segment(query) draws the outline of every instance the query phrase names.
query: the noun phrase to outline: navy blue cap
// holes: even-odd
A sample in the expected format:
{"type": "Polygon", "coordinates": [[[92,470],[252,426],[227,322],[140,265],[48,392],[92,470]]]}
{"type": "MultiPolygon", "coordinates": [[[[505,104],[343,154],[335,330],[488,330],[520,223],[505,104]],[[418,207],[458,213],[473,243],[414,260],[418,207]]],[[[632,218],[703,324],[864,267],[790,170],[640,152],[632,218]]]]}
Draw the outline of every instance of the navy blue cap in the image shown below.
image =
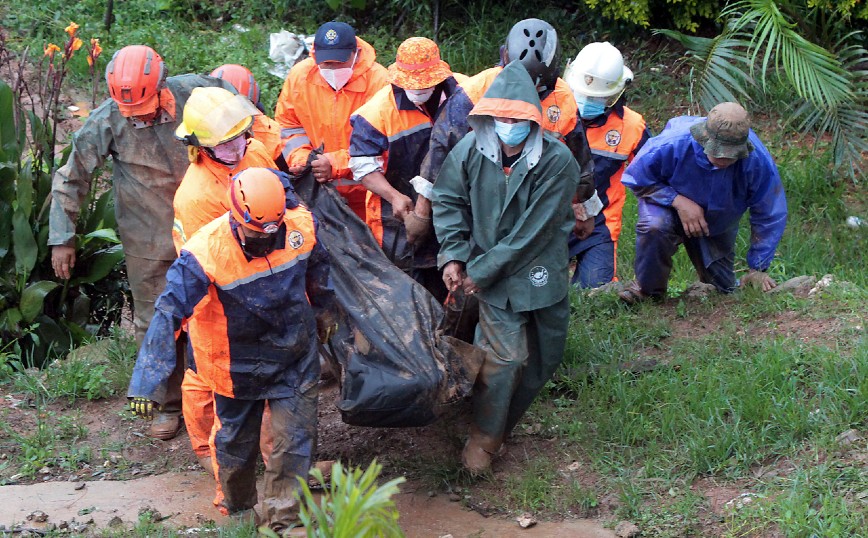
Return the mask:
{"type": "Polygon", "coordinates": [[[315,35],[314,42],[314,54],[316,63],[319,64],[326,61],[333,61],[344,62],[350,59],[357,48],[356,34],[353,28],[349,25],[343,22],[331,21],[320,26],[315,35]]]}

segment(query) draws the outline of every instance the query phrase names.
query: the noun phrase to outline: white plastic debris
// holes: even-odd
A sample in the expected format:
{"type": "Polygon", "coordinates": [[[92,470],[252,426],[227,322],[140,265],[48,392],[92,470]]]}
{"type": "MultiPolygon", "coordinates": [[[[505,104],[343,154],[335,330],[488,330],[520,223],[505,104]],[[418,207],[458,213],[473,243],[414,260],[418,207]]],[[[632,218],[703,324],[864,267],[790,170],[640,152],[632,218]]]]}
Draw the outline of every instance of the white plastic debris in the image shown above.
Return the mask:
{"type": "Polygon", "coordinates": [[[864,220],[859,217],[855,216],[849,216],[846,220],[846,225],[851,228],[860,228],[866,224],[864,220]]]}
{"type": "Polygon", "coordinates": [[[313,36],[309,37],[302,35],[293,33],[286,30],[281,30],[280,32],[270,34],[270,41],[269,58],[276,64],[269,71],[269,73],[284,80],[292,66],[305,57],[309,47],[306,43],[309,41],[312,46],[313,36]]]}

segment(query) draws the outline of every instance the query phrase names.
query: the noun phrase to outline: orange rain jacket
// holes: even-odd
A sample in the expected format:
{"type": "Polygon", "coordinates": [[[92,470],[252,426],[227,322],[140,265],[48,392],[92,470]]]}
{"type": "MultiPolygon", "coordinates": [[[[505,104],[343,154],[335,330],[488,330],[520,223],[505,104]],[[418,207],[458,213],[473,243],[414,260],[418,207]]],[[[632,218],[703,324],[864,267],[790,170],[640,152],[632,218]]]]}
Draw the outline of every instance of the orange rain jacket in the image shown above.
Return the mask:
{"type": "Polygon", "coordinates": [[[622,213],[626,198],[626,190],[620,179],[627,165],[650,137],[644,118],[638,113],[618,102],[614,107],[598,118],[584,121],[585,128],[595,165],[595,187],[599,198],[603,205],[603,209],[595,220],[595,229],[589,237],[582,241],[578,241],[574,234],[570,235],[570,255],[574,256],[595,245],[610,241],[617,244],[622,226],[622,213]]]}
{"type": "Polygon", "coordinates": [[[354,211],[364,220],[364,198],[367,191],[361,184],[352,180],[352,173],[349,167],[349,151],[351,128],[349,120],[352,113],[366,102],[379,90],[388,85],[388,73],[385,67],[376,62],[376,53],[371,45],[357,37],[359,51],[352,76],[344,87],[336,91],[323,79],[313,58],[308,58],[292,67],[284,83],[276,106],[275,119],[283,129],[281,135],[285,144],[283,155],[288,166],[303,166],[307,164],[311,150],[323,146],[326,155],[332,163],[332,176],[339,192],[350,201],[354,211]]]}
{"type": "Polygon", "coordinates": [[[214,161],[201,151],[198,163],[190,164],[174,197],[174,221],[172,231],[172,236],[176,252],[180,253],[182,247],[196,231],[219,216],[229,211],[227,194],[233,175],[250,167],[277,168],[262,143],[254,139],[250,139],[244,156],[234,170],[214,161]]]}
{"type": "MultiPolygon", "coordinates": [[[[283,148],[283,143],[281,137],[281,127],[277,122],[264,114],[254,115],[254,122],[252,126],[253,137],[258,141],[264,145],[267,152],[271,159],[276,163],[282,154],[283,148]]],[[[253,165],[257,167],[262,165],[253,165]]]]}
{"type": "Polygon", "coordinates": [[[217,394],[232,398],[254,400],[288,397],[318,381],[320,372],[316,349],[317,337],[315,315],[334,310],[334,294],[330,284],[328,254],[316,237],[316,220],[303,205],[287,209],[280,232],[282,243],[266,257],[247,259],[237,239],[237,223],[227,214],[210,222],[189,239],[168,271],[166,288],[157,300],[155,314],[139,353],[128,393],[129,397],[145,397],[159,403],[164,402],[166,382],[176,363],[175,333],[187,319],[192,351],[188,366],[198,373],[217,394]]]}
{"type": "MultiPolygon", "coordinates": [[[[428,151],[431,130],[434,120],[457,89],[459,82],[468,79],[463,75],[455,73],[435,87],[435,96],[439,96],[437,108],[424,112],[408,99],[403,89],[393,85],[382,89],[376,94],[351,117],[352,133],[349,152],[352,159],[370,157],[381,159],[381,170],[393,188],[415,201],[418,195],[409,181],[419,173],[422,160],[428,151]]],[[[393,222],[391,204],[372,192],[368,192],[366,203],[366,221],[374,236],[394,262],[396,258],[413,257],[412,248],[407,244],[402,222],[393,222]],[[392,228],[386,234],[384,228],[392,228]]],[[[437,241],[431,236],[430,244],[416,246],[414,267],[436,267],[437,241]]]]}

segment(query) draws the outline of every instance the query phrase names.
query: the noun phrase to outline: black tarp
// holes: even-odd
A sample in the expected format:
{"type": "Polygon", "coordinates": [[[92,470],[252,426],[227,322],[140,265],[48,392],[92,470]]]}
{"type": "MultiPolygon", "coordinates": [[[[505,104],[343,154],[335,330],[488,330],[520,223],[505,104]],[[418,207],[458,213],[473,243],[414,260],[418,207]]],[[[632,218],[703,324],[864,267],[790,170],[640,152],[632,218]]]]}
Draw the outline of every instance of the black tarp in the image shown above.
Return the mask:
{"type": "Polygon", "coordinates": [[[292,179],[296,192],[315,215],[319,224],[318,235],[331,257],[331,275],[338,302],[343,310],[339,332],[327,348],[340,365],[341,397],[337,404],[345,423],[360,426],[391,427],[415,427],[430,424],[450,405],[468,396],[483,359],[483,352],[474,346],[451,336],[444,329],[444,310],[428,291],[389,261],[366,225],[357,217],[331,185],[317,183],[309,171],[292,179]]]}

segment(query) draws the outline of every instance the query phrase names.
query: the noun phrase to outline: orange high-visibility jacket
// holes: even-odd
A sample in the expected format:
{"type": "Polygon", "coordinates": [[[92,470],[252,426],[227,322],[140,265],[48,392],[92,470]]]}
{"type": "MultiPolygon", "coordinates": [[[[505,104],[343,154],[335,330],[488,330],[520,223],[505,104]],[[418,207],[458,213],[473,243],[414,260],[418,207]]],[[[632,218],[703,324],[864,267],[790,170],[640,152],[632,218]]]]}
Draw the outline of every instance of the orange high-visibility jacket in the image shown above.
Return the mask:
{"type": "Polygon", "coordinates": [[[316,352],[316,313],[334,308],[334,295],[329,283],[328,253],[317,240],[315,218],[304,206],[286,210],[277,248],[266,257],[247,259],[236,237],[237,226],[228,213],[207,224],[189,239],[166,275],[166,288],[157,300],[154,316],[139,354],[128,392],[129,397],[146,397],[161,404],[165,399],[165,386],[176,360],[174,334],[187,319],[192,351],[188,365],[201,376],[218,395],[240,399],[284,398],[319,381],[319,365],[316,352]]]}
{"type": "Polygon", "coordinates": [[[227,194],[232,177],[243,170],[252,167],[276,168],[275,164],[266,152],[265,147],[257,140],[250,138],[246,154],[236,167],[232,169],[212,160],[201,151],[198,163],[190,164],[174,197],[173,203],[174,211],[174,221],[172,231],[172,236],[176,251],[180,253],[181,248],[196,231],[230,209],[227,194]]]}
{"type": "Polygon", "coordinates": [[[352,76],[344,87],[336,91],[322,78],[313,58],[308,58],[292,67],[284,83],[276,106],[275,119],[281,126],[284,143],[283,154],[288,166],[302,166],[306,164],[311,150],[322,145],[332,164],[332,175],[341,194],[353,190],[365,190],[360,184],[352,181],[352,174],[349,168],[349,148],[351,129],[349,120],[352,113],[367,101],[379,90],[388,84],[388,74],[386,69],[375,61],[376,55],[373,47],[357,36],[359,51],[352,76]]]}
{"type": "MultiPolygon", "coordinates": [[[[414,200],[418,197],[409,180],[418,175],[422,161],[428,150],[431,130],[434,120],[450,98],[457,91],[458,83],[468,77],[456,73],[436,86],[435,96],[439,96],[439,104],[433,112],[433,117],[422,111],[411,102],[401,88],[394,86],[385,87],[376,94],[351,117],[352,131],[349,150],[351,158],[366,157],[377,157],[382,159],[382,171],[392,187],[414,200]]],[[[392,217],[391,204],[370,191],[367,195],[366,222],[382,248],[383,244],[383,218],[392,217]]]]}
{"type": "MultiPolygon", "coordinates": [[[[618,106],[605,115],[602,122],[591,121],[585,123],[586,133],[595,164],[595,188],[604,208],[602,212],[605,217],[605,230],[612,242],[617,242],[621,231],[622,214],[627,192],[621,181],[621,177],[627,165],[650,136],[644,119],[641,115],[625,106],[618,106]]],[[[593,235],[586,239],[587,243],[582,245],[586,247],[599,242],[594,237],[599,231],[599,217],[598,224],[593,235]]]]}

